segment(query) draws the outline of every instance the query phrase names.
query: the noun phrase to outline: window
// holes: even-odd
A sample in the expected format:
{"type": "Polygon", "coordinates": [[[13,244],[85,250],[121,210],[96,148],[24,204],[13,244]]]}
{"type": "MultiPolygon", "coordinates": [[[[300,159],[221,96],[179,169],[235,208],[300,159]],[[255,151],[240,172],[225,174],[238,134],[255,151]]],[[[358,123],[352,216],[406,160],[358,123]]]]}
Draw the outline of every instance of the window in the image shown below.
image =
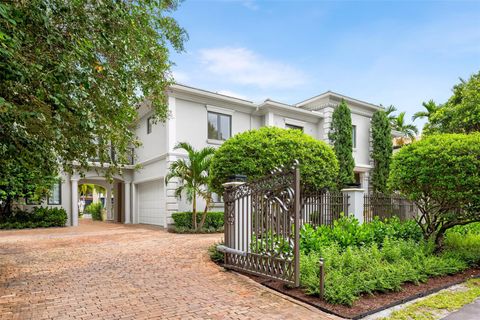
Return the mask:
{"type": "Polygon", "coordinates": [[[208,112],[208,139],[221,140],[227,140],[231,135],[231,116],[214,112],[208,112]]]}
{"type": "Polygon", "coordinates": [[[299,130],[303,132],[303,127],[289,124],[286,123],[285,126],[288,130],[289,129],[299,130]]]}
{"type": "Polygon", "coordinates": [[[352,127],[352,144],[353,148],[356,148],[356,127],[354,124],[352,127]]]}
{"type": "Polygon", "coordinates": [[[147,120],[147,134],[150,134],[152,131],[153,121],[153,117],[148,117],[147,120]]]}
{"type": "Polygon", "coordinates": [[[50,191],[50,194],[47,201],[48,205],[60,205],[61,203],[61,181],[59,180],[58,182],[53,185],[50,191]]]}

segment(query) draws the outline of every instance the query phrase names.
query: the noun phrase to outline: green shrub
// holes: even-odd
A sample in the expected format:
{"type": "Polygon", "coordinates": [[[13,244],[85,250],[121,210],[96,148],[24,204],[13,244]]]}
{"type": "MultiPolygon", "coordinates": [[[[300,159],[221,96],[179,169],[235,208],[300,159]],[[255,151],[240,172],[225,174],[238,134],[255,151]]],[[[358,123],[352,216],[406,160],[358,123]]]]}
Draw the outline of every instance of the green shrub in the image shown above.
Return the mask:
{"type": "Polygon", "coordinates": [[[211,260],[216,263],[224,263],[224,253],[221,252],[217,250],[217,246],[219,245],[223,245],[225,243],[222,241],[211,245],[208,249],[208,253],[209,255],[211,260]]]}
{"type": "MultiPolygon", "coordinates": [[[[202,230],[198,230],[201,232],[216,232],[223,231],[224,221],[224,212],[207,212],[204,225],[202,230]]],[[[189,232],[193,231],[192,221],[193,222],[192,212],[177,212],[172,214],[172,218],[175,224],[175,228],[173,231],[180,233],[189,232]]],[[[202,215],[200,212],[197,216],[197,223],[201,222],[202,215]]]]}
{"type": "Polygon", "coordinates": [[[425,229],[425,238],[434,238],[438,248],[441,248],[444,232],[454,225],[470,221],[480,220],[480,133],[472,133],[470,134],[445,134],[429,136],[408,146],[402,148],[393,158],[389,180],[389,184],[392,189],[397,190],[415,202],[423,214],[421,218],[430,223],[425,229]]]}
{"type": "Polygon", "coordinates": [[[101,202],[93,202],[86,207],[85,210],[86,213],[91,214],[92,218],[92,220],[96,220],[101,221],[103,220],[102,214],[103,208],[103,206],[101,202]]]}
{"type": "Polygon", "coordinates": [[[210,175],[214,192],[222,193],[222,183],[226,182],[232,175],[239,174],[247,175],[249,182],[267,174],[272,170],[282,165],[291,166],[295,160],[299,160],[303,182],[320,188],[333,186],[338,172],[338,163],[331,147],[324,142],[315,139],[299,130],[292,130],[273,127],[264,127],[257,130],[251,130],[238,134],[224,142],[213,157],[210,175]]]}
{"type": "Polygon", "coordinates": [[[0,222],[0,229],[18,229],[29,228],[52,227],[61,227],[65,226],[67,219],[67,215],[66,211],[62,208],[35,207],[30,211],[26,211],[18,210],[14,211],[12,215],[5,219],[0,222]]]}
{"type": "Polygon", "coordinates": [[[419,241],[422,237],[422,233],[421,229],[415,221],[411,220],[402,222],[396,217],[382,221],[376,217],[371,223],[361,224],[353,217],[344,216],[335,221],[333,227],[321,226],[315,228],[307,224],[303,225],[301,229],[300,236],[301,243],[300,247],[304,252],[317,251],[320,247],[329,245],[335,243],[344,249],[350,246],[361,246],[373,243],[382,244],[386,238],[395,239],[399,239],[419,241]]]}

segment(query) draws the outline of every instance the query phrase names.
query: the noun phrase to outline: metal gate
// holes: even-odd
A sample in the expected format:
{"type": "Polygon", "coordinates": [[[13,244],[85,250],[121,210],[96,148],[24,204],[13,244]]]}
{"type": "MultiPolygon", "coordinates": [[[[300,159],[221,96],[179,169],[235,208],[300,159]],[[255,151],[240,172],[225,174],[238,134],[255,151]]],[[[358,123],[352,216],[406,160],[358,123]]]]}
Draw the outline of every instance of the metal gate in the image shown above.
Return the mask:
{"type": "Polygon", "coordinates": [[[225,245],[223,249],[225,256],[225,267],[232,269],[251,273],[282,281],[294,286],[299,286],[299,252],[300,204],[300,174],[298,166],[280,169],[257,181],[234,186],[227,186],[224,193],[225,213],[225,245]]]}

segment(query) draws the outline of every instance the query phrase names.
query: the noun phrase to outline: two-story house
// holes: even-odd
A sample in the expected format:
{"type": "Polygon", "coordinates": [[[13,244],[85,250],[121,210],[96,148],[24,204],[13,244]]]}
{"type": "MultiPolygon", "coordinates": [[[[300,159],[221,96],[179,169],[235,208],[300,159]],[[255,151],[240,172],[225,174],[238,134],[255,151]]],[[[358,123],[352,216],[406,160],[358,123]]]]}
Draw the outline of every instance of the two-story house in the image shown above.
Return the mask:
{"type": "Polygon", "coordinates": [[[117,175],[112,183],[108,183],[96,170],[87,171],[84,176],[74,175],[64,175],[62,180],[54,189],[52,195],[47,201],[48,206],[63,206],[69,214],[68,225],[78,225],[78,185],[85,183],[93,183],[101,185],[107,189],[106,199],[115,199],[106,203],[108,219],[119,222],[152,224],[166,227],[172,223],[171,214],[175,212],[191,210],[191,205],[184,199],[178,199],[174,196],[175,182],[165,183],[164,178],[168,171],[170,163],[185,155],[173,147],[179,142],[188,142],[198,149],[207,146],[219,146],[228,138],[243,131],[268,126],[299,129],[317,139],[327,141],[334,108],[344,99],[351,110],[356,180],[364,189],[368,189],[369,173],[372,168],[372,162],[370,156],[370,124],[373,113],[382,107],[329,91],[296,104],[291,105],[267,99],[262,104],[183,85],[177,84],[170,87],[168,91],[168,106],[170,115],[166,123],[153,123],[152,118],[152,110],[146,105],[139,107],[136,134],[143,145],[135,150],[135,160],[140,169],[136,169],[133,165],[126,166],[121,176],[117,175]]]}

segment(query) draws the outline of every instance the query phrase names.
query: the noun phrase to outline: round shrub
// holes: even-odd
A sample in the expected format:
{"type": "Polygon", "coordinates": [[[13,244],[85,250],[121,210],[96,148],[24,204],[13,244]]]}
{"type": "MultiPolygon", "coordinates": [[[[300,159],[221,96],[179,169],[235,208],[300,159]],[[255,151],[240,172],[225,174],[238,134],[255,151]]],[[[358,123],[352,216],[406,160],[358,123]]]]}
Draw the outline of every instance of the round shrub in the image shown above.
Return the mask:
{"type": "Polygon", "coordinates": [[[338,162],[332,149],[327,143],[315,139],[299,130],[284,129],[273,127],[264,127],[257,130],[251,130],[236,135],[228,140],[218,149],[213,158],[210,173],[213,189],[218,193],[223,191],[222,185],[233,175],[237,174],[246,175],[249,182],[267,174],[272,170],[282,165],[291,166],[296,159],[300,162],[301,176],[302,182],[319,188],[328,187],[333,187],[338,173],[338,162]]]}
{"type": "Polygon", "coordinates": [[[466,135],[462,134],[447,134],[430,136],[403,148],[395,155],[392,162],[389,183],[391,188],[399,191],[415,202],[421,210],[422,219],[427,225],[425,237],[435,236],[438,245],[440,245],[445,230],[456,225],[480,220],[480,133],[466,135]]]}

